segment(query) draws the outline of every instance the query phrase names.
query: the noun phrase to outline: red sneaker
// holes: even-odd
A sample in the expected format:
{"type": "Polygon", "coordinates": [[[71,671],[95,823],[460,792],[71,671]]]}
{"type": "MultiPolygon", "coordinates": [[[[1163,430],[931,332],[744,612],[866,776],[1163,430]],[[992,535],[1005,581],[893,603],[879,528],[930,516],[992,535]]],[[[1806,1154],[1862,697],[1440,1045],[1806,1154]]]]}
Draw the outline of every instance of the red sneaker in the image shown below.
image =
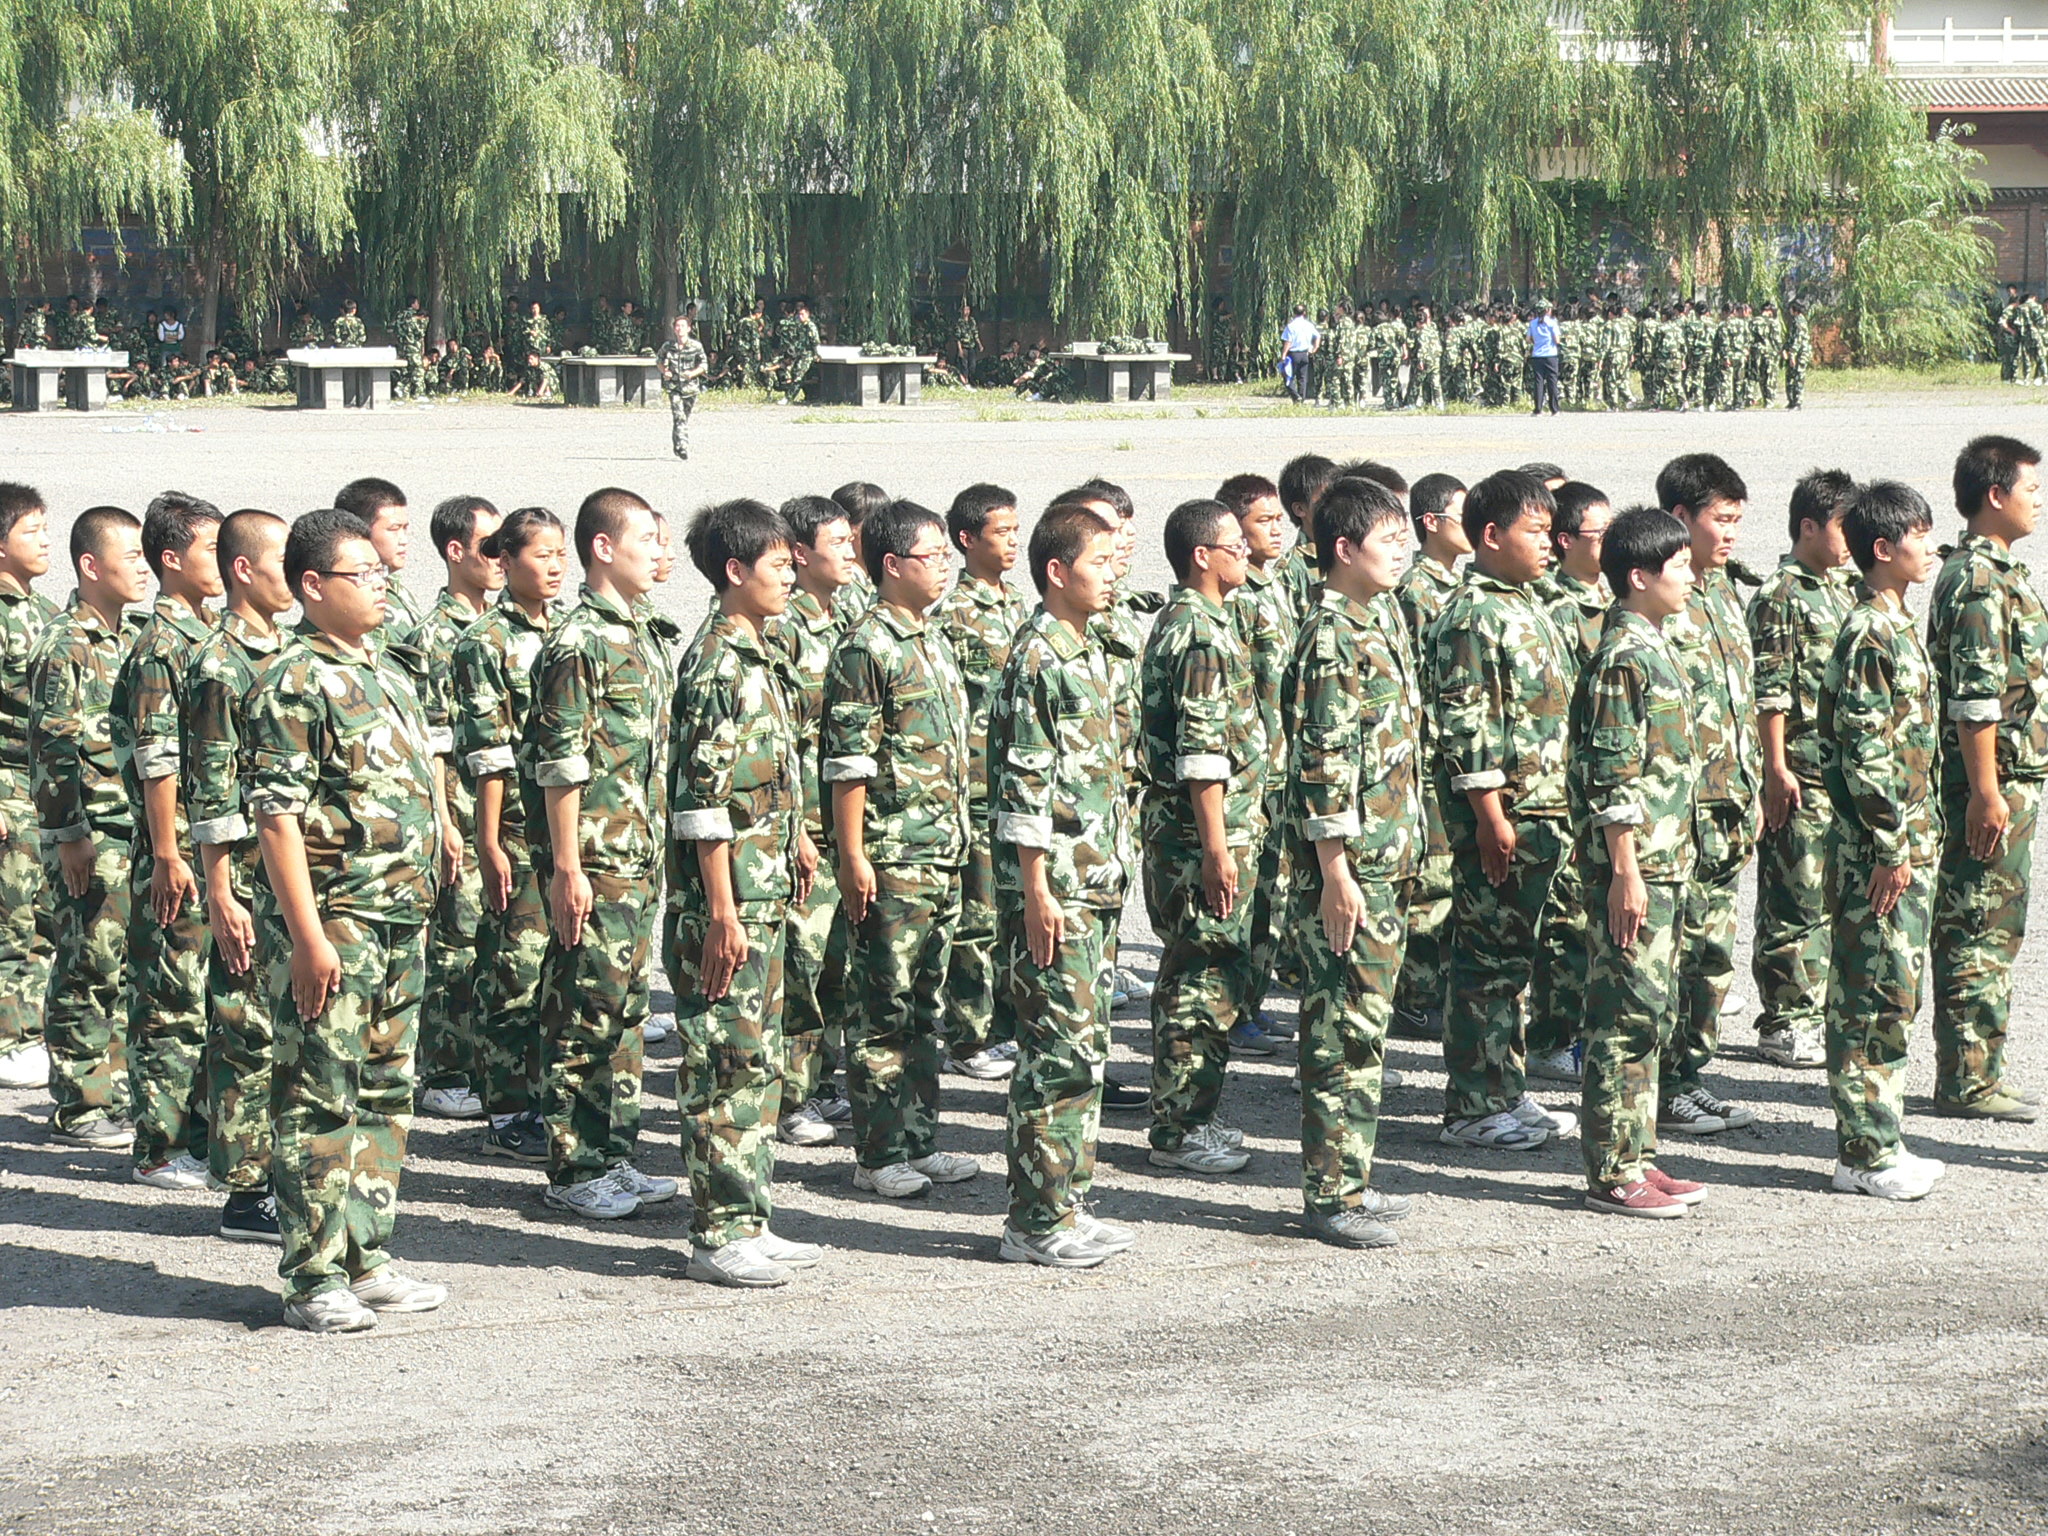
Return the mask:
{"type": "Polygon", "coordinates": [[[1624,1185],[1588,1189],[1584,1203],[1589,1210],[1610,1214],[1655,1219],[1679,1218],[1688,1215],[1688,1207],[1678,1199],[1657,1188],[1646,1177],[1624,1185]]]}
{"type": "Polygon", "coordinates": [[[1699,1204],[1707,1198],[1709,1191],[1703,1183],[1671,1177],[1652,1165],[1643,1170],[1643,1179],[1663,1193],[1689,1207],[1699,1204]]]}

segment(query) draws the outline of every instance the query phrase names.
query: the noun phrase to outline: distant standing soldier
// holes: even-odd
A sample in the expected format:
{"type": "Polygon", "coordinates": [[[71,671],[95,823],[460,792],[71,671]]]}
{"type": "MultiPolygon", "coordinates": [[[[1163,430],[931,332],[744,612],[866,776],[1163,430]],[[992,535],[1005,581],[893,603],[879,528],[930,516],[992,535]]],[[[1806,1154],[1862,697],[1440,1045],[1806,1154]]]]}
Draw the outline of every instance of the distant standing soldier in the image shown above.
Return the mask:
{"type": "Polygon", "coordinates": [[[1774,303],[1766,302],[1760,313],[1752,323],[1750,360],[1751,372],[1761,405],[1768,409],[1776,403],[1776,378],[1784,350],[1784,327],[1774,303]]]}
{"type": "Polygon", "coordinates": [[[289,333],[289,342],[292,347],[319,347],[325,345],[325,331],[319,319],[303,301],[294,305],[294,314],[289,333]]]}
{"type": "Polygon", "coordinates": [[[664,343],[657,357],[657,364],[672,416],[672,449],[677,459],[688,460],[690,456],[690,421],[708,365],[705,350],[692,334],[689,321],[679,314],[672,322],[670,338],[664,343]]]}
{"type": "Polygon", "coordinates": [[[553,328],[544,312],[542,302],[537,299],[530,301],[527,314],[521,324],[519,362],[522,372],[521,386],[529,400],[546,398],[552,391],[553,369],[545,360],[553,352],[555,343],[553,328]]]}
{"type": "Polygon", "coordinates": [[[360,347],[365,345],[367,340],[366,328],[358,313],[357,302],[353,299],[344,299],[332,329],[333,344],[337,347],[360,347]]]}
{"type": "Polygon", "coordinates": [[[798,299],[780,323],[777,336],[787,359],[787,375],[784,382],[785,404],[795,404],[815,360],[820,342],[820,334],[806,301],[798,299]]]}
{"type": "Polygon", "coordinates": [[[1995,316],[1995,337],[2002,382],[2010,383],[2015,381],[2020,348],[2020,330],[2022,306],[2018,284],[2007,284],[2007,300],[1995,316]]]}
{"type": "Polygon", "coordinates": [[[32,588],[34,580],[49,570],[49,515],[38,492],[25,484],[0,483],[0,1087],[41,1089],[49,1081],[49,1058],[43,1043],[43,1011],[53,940],[53,903],[42,865],[37,817],[30,791],[29,720],[32,703],[28,668],[36,642],[58,615],[55,605],[32,588]]]}
{"type": "Polygon", "coordinates": [[[1794,301],[1788,305],[1787,313],[1789,322],[1784,361],[1787,410],[1801,410],[1807,373],[1812,361],[1813,351],[1811,326],[1802,303],[1794,301]]]}
{"type": "Polygon", "coordinates": [[[428,330],[428,318],[422,309],[418,297],[408,297],[406,307],[393,323],[394,339],[399,356],[405,393],[416,399],[425,394],[427,381],[424,363],[424,353],[428,330]]]}
{"type": "Polygon", "coordinates": [[[981,355],[981,340],[979,327],[970,304],[963,300],[953,328],[952,343],[963,377],[971,377],[981,355]]]}
{"type": "Polygon", "coordinates": [[[1412,373],[1409,390],[1410,402],[1426,409],[1441,410],[1446,406],[1443,382],[1443,338],[1431,306],[1424,303],[1419,305],[1411,334],[1412,373]]]}

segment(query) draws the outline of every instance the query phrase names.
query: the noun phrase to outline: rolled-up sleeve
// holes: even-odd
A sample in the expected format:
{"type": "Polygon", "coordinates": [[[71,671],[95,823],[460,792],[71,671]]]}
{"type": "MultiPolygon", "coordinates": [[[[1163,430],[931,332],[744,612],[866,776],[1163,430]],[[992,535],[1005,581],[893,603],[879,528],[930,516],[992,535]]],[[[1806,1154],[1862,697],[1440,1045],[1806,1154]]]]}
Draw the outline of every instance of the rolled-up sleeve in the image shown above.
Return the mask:
{"type": "Polygon", "coordinates": [[[1020,847],[1051,849],[1053,841],[1052,789],[1057,763],[1056,705],[1040,651],[1035,647],[1018,659],[992,712],[991,797],[994,810],[993,836],[998,840],[1020,847]]]}
{"type": "Polygon", "coordinates": [[[881,702],[888,684],[879,661],[866,646],[845,646],[833,655],[825,679],[821,736],[821,780],[826,784],[867,782],[878,777],[885,722],[881,702]]]}
{"type": "Polygon", "coordinates": [[[31,709],[29,739],[33,799],[45,844],[59,844],[83,838],[89,833],[84,776],[83,692],[78,661],[67,647],[59,646],[38,657],[31,672],[31,709]]]}
{"type": "Polygon", "coordinates": [[[1250,699],[1232,700],[1226,691],[1223,661],[1210,645],[1192,644],[1182,652],[1171,687],[1178,707],[1173,771],[1176,778],[1185,783],[1226,782],[1234,775],[1229,746],[1235,728],[1230,717],[1233,708],[1253,707],[1250,699]]]}
{"type": "Polygon", "coordinates": [[[254,688],[247,699],[244,718],[245,770],[244,800],[249,811],[259,815],[302,816],[318,788],[319,741],[323,730],[324,713],[318,697],[303,693],[288,669],[267,679],[267,685],[254,688]]]}
{"type": "Polygon", "coordinates": [[[1438,623],[1432,631],[1433,670],[1439,709],[1439,752],[1453,792],[1462,793],[1498,789],[1507,785],[1508,731],[1504,694],[1503,662],[1497,638],[1481,629],[1438,623]]]}
{"type": "Polygon", "coordinates": [[[542,789],[580,786],[591,779],[590,734],[596,699],[595,683],[589,658],[576,649],[564,648],[545,654],[537,672],[533,707],[527,730],[528,757],[534,781],[542,789]]]}
{"type": "Polygon", "coordinates": [[[2003,698],[2012,669],[2004,620],[2005,600],[1994,584],[1974,574],[1968,586],[1959,593],[1950,614],[1948,643],[1944,674],[1939,681],[1948,719],[1966,723],[1996,723],[2004,720],[2003,698]]]}
{"type": "Polygon", "coordinates": [[[1614,825],[1639,826],[1647,819],[1640,791],[1647,737],[1643,678],[1638,668],[1618,659],[1587,680],[1589,705],[1583,736],[1574,742],[1590,827],[1595,830],[1614,825]]]}

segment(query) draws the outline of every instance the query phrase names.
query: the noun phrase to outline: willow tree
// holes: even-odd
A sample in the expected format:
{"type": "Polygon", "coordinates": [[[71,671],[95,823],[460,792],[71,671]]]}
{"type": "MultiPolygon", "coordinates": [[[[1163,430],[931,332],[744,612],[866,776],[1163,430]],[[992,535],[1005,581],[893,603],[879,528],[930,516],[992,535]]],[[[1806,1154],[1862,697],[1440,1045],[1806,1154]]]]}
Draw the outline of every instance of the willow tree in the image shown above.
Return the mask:
{"type": "Polygon", "coordinates": [[[616,79],[595,59],[578,57],[577,14],[560,0],[350,0],[347,41],[356,94],[348,130],[360,177],[358,226],[372,288],[389,305],[408,292],[425,292],[435,342],[445,335],[448,304],[491,301],[507,264],[537,256],[550,263],[561,255],[566,214],[573,203],[587,230],[600,237],[620,221],[630,185],[627,164],[615,142],[620,92],[616,79]]]}
{"type": "Polygon", "coordinates": [[[254,330],[305,256],[331,257],[351,229],[350,170],[341,142],[344,78],[339,7],[322,0],[109,0],[99,0],[121,75],[134,100],[179,147],[189,185],[190,213],[187,223],[199,345],[214,344],[223,282],[232,277],[243,321],[254,330]]]}

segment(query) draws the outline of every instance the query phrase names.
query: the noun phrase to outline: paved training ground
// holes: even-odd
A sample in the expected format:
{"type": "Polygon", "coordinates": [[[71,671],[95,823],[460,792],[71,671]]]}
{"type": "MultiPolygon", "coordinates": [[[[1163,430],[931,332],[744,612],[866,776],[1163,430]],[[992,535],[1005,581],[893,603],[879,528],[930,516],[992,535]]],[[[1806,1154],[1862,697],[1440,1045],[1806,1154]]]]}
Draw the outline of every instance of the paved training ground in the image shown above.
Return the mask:
{"type": "MultiPolygon", "coordinates": [[[[1118,1532],[1992,1532],[2048,1530],[2048,1129],[1913,1119],[1910,1144],[1951,1164],[1934,1197],[1904,1208],[1823,1192],[1834,1154],[1822,1076],[1762,1065],[1745,1015],[1712,1082],[1759,1112],[1757,1126],[1666,1153],[1671,1172],[1712,1182],[1715,1198],[1686,1223],[1607,1221],[1581,1210],[1578,1142],[1507,1156],[1438,1145],[1442,1082],[1432,1052],[1397,1042],[1376,1184],[1420,1197],[1395,1254],[1344,1254],[1301,1238],[1290,1055],[1234,1068],[1223,1108],[1257,1154],[1243,1176],[1214,1182],[1147,1169],[1140,1115],[1105,1126],[1101,1209],[1141,1231],[1136,1252],[1079,1278],[1000,1264],[1002,1088],[947,1077],[942,1146],[982,1157],[985,1177],[904,1206],[854,1195],[847,1149],[782,1149],[779,1230],[830,1245],[826,1263],[778,1293],[740,1296],[683,1281],[687,1220],[676,1204],[602,1230],[544,1214],[537,1171],[476,1156],[476,1128],[418,1121],[393,1250],[402,1265],[455,1288],[447,1310],[324,1341],[279,1328],[274,1253],[217,1240],[218,1195],[168,1195],[127,1182],[127,1158],[50,1146],[42,1094],[0,1092],[0,1527],[33,1532],[1118,1532]]],[[[1011,485],[1028,509],[1093,472],[1129,485],[1144,516],[1140,579],[1165,582],[1157,529],[1173,503],[1309,448],[1467,478],[1540,456],[1633,502],[1672,453],[1719,450],[1752,485],[1744,558],[1775,562],[1791,482],[1816,462],[1917,483],[1952,536],[1946,481],[1956,448],[1980,430],[2048,438],[2039,397],[2008,389],[1876,405],[1815,401],[1804,414],[1195,418],[1194,409],[978,422],[955,406],[848,421],[765,407],[701,411],[696,462],[669,458],[664,414],[488,405],[313,419],[276,409],[173,409],[168,435],[140,432],[142,414],[0,421],[0,475],[39,484],[59,524],[95,501],[139,507],[165,486],[297,514],[363,472],[397,479],[415,506],[413,590],[433,590],[426,510],[458,490],[570,512],[588,489],[617,482],[675,514],[722,495],[785,496],[867,477],[938,507],[972,479],[1011,485]]],[[[2017,1080],[2048,1089],[2048,932],[2023,964],[2013,1029],[2017,1080]]],[[[650,1052],[645,1168],[678,1175],[672,1041],[650,1052]]],[[[1116,1075],[1133,1079],[1146,1023],[1120,1015],[1116,1075]]],[[[705,590],[685,562],[665,597],[678,614],[700,614],[705,590]]],[[[1932,1062],[1923,1022],[1912,1089],[1924,1110],[1932,1062]]],[[[1149,943],[1135,895],[1126,939],[1149,943]]]]}

